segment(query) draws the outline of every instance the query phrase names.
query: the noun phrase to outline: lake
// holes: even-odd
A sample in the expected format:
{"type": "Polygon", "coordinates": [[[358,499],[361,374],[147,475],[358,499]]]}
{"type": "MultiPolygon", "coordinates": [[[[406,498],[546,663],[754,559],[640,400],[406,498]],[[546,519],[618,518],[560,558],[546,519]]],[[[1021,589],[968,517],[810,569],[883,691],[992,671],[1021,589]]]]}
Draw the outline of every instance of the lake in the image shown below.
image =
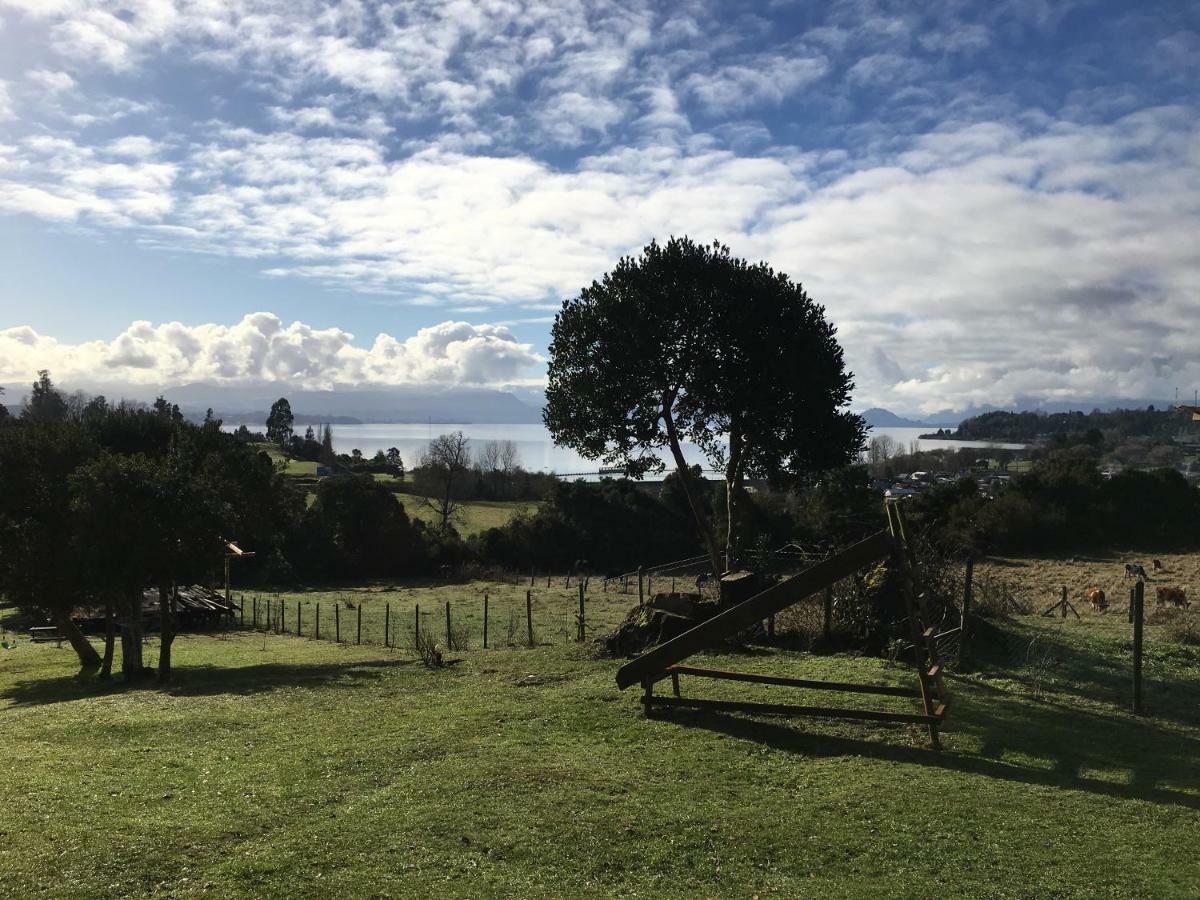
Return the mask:
{"type": "MultiPolygon", "coordinates": [[[[572,450],[554,445],[545,427],[539,424],[372,424],[332,426],[334,449],[341,454],[356,448],[368,457],[392,447],[398,448],[406,468],[414,465],[432,437],[459,430],[476,446],[491,440],[511,440],[516,444],[522,466],[531,471],[553,472],[563,475],[595,475],[599,467],[598,463],[584,459],[572,450]]],[[[921,450],[948,447],[997,447],[1020,450],[1025,445],[920,439],[923,428],[873,428],[869,435],[889,435],[906,451],[915,440],[921,450]]],[[[698,448],[689,444],[684,446],[684,456],[690,464],[707,464],[698,448]]],[[[659,455],[672,466],[669,451],[663,450],[659,455]]],[[[263,424],[246,423],[251,430],[263,430],[263,424]]],[[[226,430],[236,429],[240,423],[225,425],[226,430]]]]}

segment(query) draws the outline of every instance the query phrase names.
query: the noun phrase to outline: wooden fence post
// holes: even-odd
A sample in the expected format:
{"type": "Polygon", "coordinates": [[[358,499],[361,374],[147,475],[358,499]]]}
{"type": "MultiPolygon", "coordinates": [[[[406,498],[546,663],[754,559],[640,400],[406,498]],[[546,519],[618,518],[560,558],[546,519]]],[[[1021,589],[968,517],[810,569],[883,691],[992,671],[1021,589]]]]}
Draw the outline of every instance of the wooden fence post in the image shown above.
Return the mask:
{"type": "Polygon", "coordinates": [[[671,581],[671,592],[672,594],[676,593],[676,580],[675,576],[672,576],[671,581]]]}
{"type": "Polygon", "coordinates": [[[580,583],[578,587],[578,602],[579,606],[578,619],[578,640],[581,642],[585,640],[585,587],[584,583],[580,583]]]}
{"type": "Polygon", "coordinates": [[[825,588],[823,603],[823,636],[827,642],[831,640],[832,634],[833,589],[831,585],[825,588]]]}
{"type": "Polygon", "coordinates": [[[1139,580],[1134,589],[1134,601],[1133,668],[1133,710],[1135,715],[1144,715],[1142,701],[1142,660],[1143,638],[1144,584],[1139,580]]]}
{"type": "Polygon", "coordinates": [[[547,577],[546,587],[549,588],[551,587],[551,576],[548,572],[547,577]]]}
{"type": "Polygon", "coordinates": [[[362,628],[362,605],[361,599],[357,606],[357,629],[356,644],[361,644],[362,628]]]}
{"type": "Polygon", "coordinates": [[[768,617],[767,624],[767,638],[770,640],[774,639],[775,633],[775,614],[771,613],[768,617]]]}
{"type": "Polygon", "coordinates": [[[972,586],[974,562],[973,557],[968,557],[966,565],[963,600],[960,619],[959,652],[958,656],[961,663],[966,657],[968,652],[968,645],[970,634],[969,616],[972,599],[972,586]]]}
{"type": "Polygon", "coordinates": [[[385,630],[384,641],[385,647],[389,647],[390,631],[390,602],[385,604],[385,630]]]}
{"type": "Polygon", "coordinates": [[[315,608],[316,621],[315,628],[315,639],[320,640],[320,602],[318,601],[315,608]]]}
{"type": "Polygon", "coordinates": [[[1068,590],[1066,585],[1063,585],[1061,589],[1061,616],[1064,620],[1067,616],[1068,606],[1067,608],[1068,600],[1068,590]]]}
{"type": "Polygon", "coordinates": [[[530,587],[534,586],[535,572],[535,567],[531,567],[530,583],[530,587]]]}
{"type": "Polygon", "coordinates": [[[532,647],[534,643],[534,638],[532,620],[532,606],[531,591],[527,591],[526,596],[527,628],[527,640],[528,646],[532,647]]]}
{"type": "MultiPolygon", "coordinates": [[[[489,596],[485,591],[483,605],[483,648],[488,649],[488,629],[489,607],[489,596]]],[[[532,574],[531,576],[531,584],[532,582],[532,574]]]]}
{"type": "Polygon", "coordinates": [[[340,642],[340,606],[335,600],[335,642],[340,642]]]}

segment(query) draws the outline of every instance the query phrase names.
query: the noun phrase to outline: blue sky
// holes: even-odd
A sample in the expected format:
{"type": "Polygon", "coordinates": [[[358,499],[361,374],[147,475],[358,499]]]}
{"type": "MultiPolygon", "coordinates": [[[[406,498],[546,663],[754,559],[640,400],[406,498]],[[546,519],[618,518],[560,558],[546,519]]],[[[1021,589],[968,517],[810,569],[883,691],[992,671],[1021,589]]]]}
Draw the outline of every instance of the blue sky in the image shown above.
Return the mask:
{"type": "Polygon", "coordinates": [[[477,2],[366,3],[0,0],[0,383],[22,382],[44,364],[69,383],[166,385],[197,380],[286,382],[299,386],[412,382],[536,386],[543,378],[549,322],[559,302],[653,237],[719,238],[741,256],[767,260],[806,285],[838,325],[858,382],[855,406],[880,405],[911,413],[1027,399],[1162,398],[1200,384],[1196,339],[1200,260],[1199,6],[1180,2],[799,3],[477,2]]]}

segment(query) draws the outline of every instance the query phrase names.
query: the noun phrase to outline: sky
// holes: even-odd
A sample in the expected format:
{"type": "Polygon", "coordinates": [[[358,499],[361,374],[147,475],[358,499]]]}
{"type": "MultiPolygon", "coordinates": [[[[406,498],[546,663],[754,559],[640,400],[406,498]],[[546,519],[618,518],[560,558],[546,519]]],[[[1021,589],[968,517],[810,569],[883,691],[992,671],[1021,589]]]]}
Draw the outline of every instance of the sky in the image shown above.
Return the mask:
{"type": "Polygon", "coordinates": [[[468,0],[316,3],[303,0],[0,0],[0,383],[26,383],[42,367],[66,385],[282,382],[300,387],[408,383],[535,387],[544,382],[551,321],[561,302],[653,238],[718,239],[745,259],[766,261],[804,286],[836,324],[855,378],[854,407],[882,406],[906,414],[1023,402],[1190,396],[1200,382],[1200,3],[1049,0],[794,3],[468,0]]]}

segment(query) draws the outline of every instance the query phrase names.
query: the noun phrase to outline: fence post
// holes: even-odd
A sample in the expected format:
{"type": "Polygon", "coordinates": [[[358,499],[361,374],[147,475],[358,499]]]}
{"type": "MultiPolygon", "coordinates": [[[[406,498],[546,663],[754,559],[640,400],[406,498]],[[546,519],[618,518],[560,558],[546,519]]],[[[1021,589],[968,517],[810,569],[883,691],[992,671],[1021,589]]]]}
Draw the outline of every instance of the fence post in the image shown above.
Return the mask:
{"type": "Polygon", "coordinates": [[[969,636],[969,618],[972,599],[972,586],[974,562],[973,557],[968,557],[966,564],[964,590],[960,621],[959,662],[963,661],[967,657],[969,636]]]}
{"type": "Polygon", "coordinates": [[[531,567],[530,583],[530,587],[534,586],[535,572],[535,567],[531,567]]]}
{"type": "Polygon", "coordinates": [[[297,600],[296,608],[297,628],[297,636],[302,636],[302,605],[300,600],[297,600]]]}
{"type": "Polygon", "coordinates": [[[1064,620],[1067,616],[1068,606],[1068,590],[1066,585],[1063,585],[1061,589],[1061,616],[1064,620]]]}
{"type": "Polygon", "coordinates": [[[532,606],[531,591],[526,591],[526,598],[527,626],[527,640],[528,646],[532,647],[534,642],[532,619],[532,606]]]}
{"type": "Polygon", "coordinates": [[[451,603],[448,599],[446,602],[446,646],[448,650],[452,649],[452,638],[451,615],[451,603]]]}
{"type": "Polygon", "coordinates": [[[579,606],[578,619],[578,640],[581,642],[585,640],[585,585],[581,582],[578,586],[578,602],[579,606]]]}
{"type": "Polygon", "coordinates": [[[551,576],[548,572],[547,576],[547,580],[546,587],[549,588],[551,587],[551,576]]]}
{"type": "Polygon", "coordinates": [[[320,640],[320,602],[318,601],[315,608],[316,621],[315,628],[315,639],[320,640]]]}
{"type": "Polygon", "coordinates": [[[335,600],[335,642],[340,642],[340,606],[335,600]]]}
{"type": "Polygon", "coordinates": [[[419,608],[419,604],[414,604],[414,620],[415,624],[414,641],[414,648],[419,648],[420,642],[420,631],[419,608]]]}
{"type": "MultiPolygon", "coordinates": [[[[488,649],[488,626],[489,600],[488,593],[485,591],[483,605],[483,648],[488,649]]],[[[531,581],[532,583],[532,574],[531,581]]]]}
{"type": "Polygon", "coordinates": [[[356,644],[361,644],[362,628],[362,605],[361,599],[357,606],[357,627],[356,644]]]}
{"type": "Polygon", "coordinates": [[[390,601],[385,606],[385,632],[384,639],[385,647],[389,647],[390,629],[390,601]]]}
{"type": "Polygon", "coordinates": [[[1136,715],[1143,715],[1142,694],[1142,660],[1144,597],[1144,584],[1139,580],[1134,589],[1134,603],[1133,668],[1133,710],[1136,715]]]}
{"type": "Polygon", "coordinates": [[[671,592],[672,594],[676,593],[676,580],[675,576],[672,576],[671,581],[671,592]]]}
{"type": "Polygon", "coordinates": [[[833,592],[831,585],[825,587],[823,606],[823,636],[827,642],[831,640],[832,630],[833,592]]]}

